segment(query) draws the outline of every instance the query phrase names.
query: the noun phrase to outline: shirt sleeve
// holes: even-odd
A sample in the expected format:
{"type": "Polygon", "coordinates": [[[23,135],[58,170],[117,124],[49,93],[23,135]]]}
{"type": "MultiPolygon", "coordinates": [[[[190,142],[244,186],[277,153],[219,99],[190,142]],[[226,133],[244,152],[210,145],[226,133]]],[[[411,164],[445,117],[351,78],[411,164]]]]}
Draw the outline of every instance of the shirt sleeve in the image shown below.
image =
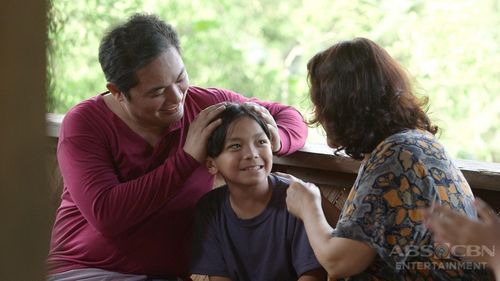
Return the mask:
{"type": "Polygon", "coordinates": [[[219,91],[217,96],[218,102],[230,101],[239,103],[248,102],[254,102],[266,108],[274,118],[278,127],[281,143],[281,148],[275,155],[281,156],[288,155],[303,147],[307,138],[308,132],[307,125],[306,125],[302,116],[295,108],[275,102],[262,101],[255,98],[248,98],[228,90],[218,89],[211,89],[219,91]]]}
{"type": "Polygon", "coordinates": [[[292,218],[296,221],[294,235],[292,241],[292,252],[291,250],[293,266],[296,272],[299,277],[307,272],[321,267],[320,263],[316,259],[314,252],[311,247],[302,221],[294,217],[292,218]]]}
{"type": "Polygon", "coordinates": [[[223,253],[219,238],[218,239],[213,220],[211,220],[210,213],[202,202],[203,201],[207,201],[202,199],[198,205],[196,211],[193,235],[192,252],[192,257],[190,269],[192,274],[197,274],[213,276],[222,276],[229,277],[227,270],[226,263],[223,257],[223,253]]]}
{"type": "Polygon", "coordinates": [[[72,131],[64,136],[58,146],[57,154],[61,172],[64,178],[64,183],[73,200],[87,221],[105,236],[115,236],[143,221],[163,206],[175,195],[189,176],[200,164],[181,149],[175,155],[168,157],[164,163],[150,172],[133,180],[121,183],[114,166],[109,146],[96,128],[82,116],[75,114],[66,117],[61,128],[62,132],[72,131]]]}

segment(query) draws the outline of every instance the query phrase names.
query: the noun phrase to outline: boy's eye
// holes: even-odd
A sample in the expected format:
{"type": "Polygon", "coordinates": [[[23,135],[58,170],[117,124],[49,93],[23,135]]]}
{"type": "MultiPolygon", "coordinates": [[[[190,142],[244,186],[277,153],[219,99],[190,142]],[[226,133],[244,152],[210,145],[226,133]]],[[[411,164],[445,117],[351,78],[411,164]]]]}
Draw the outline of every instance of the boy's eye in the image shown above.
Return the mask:
{"type": "Polygon", "coordinates": [[[242,146],[239,144],[231,144],[227,147],[230,149],[238,149],[242,146]]]}
{"type": "Polygon", "coordinates": [[[265,139],[262,139],[257,142],[260,144],[266,144],[269,142],[265,139]]]}

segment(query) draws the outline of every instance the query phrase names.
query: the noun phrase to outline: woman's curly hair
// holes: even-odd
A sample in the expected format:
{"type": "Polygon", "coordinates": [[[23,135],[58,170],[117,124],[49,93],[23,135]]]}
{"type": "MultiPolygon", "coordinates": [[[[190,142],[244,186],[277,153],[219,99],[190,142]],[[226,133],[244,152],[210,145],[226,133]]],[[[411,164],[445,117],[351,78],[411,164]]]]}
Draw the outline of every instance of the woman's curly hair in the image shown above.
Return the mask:
{"type": "Polygon", "coordinates": [[[344,150],[350,156],[356,159],[362,159],[364,154],[371,153],[379,143],[389,136],[406,129],[420,129],[428,131],[434,135],[439,127],[432,125],[423,107],[427,104],[427,98],[419,99],[413,94],[411,84],[407,73],[385,50],[369,39],[361,38],[356,38],[352,40],[340,42],[317,54],[308,63],[308,77],[310,85],[310,96],[314,106],[313,117],[309,124],[320,124],[325,129],[329,143],[337,147],[337,151],[344,150]]]}

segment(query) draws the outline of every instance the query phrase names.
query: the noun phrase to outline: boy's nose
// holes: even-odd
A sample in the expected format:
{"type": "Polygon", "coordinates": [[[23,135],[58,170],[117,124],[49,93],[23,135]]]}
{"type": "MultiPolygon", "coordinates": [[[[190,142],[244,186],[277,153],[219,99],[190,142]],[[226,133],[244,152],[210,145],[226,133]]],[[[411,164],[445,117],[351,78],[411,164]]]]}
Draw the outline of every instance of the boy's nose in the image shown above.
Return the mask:
{"type": "Polygon", "coordinates": [[[258,158],[259,156],[258,151],[255,147],[251,146],[247,149],[246,154],[246,158],[250,159],[254,158],[258,158]]]}

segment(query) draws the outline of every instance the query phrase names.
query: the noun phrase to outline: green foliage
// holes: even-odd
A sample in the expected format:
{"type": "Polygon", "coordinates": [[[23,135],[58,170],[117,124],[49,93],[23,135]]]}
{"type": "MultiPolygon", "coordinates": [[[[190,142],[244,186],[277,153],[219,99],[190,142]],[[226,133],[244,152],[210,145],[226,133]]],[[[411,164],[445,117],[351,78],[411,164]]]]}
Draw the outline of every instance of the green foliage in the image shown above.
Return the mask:
{"type": "MultiPolygon", "coordinates": [[[[278,101],[296,106],[307,116],[311,109],[307,95],[306,66],[308,59],[317,52],[340,40],[361,36],[367,37],[381,44],[413,74],[418,94],[429,96],[429,111],[431,118],[442,130],[441,139],[453,156],[461,158],[500,162],[500,123],[500,99],[495,98],[500,91],[500,29],[500,6],[497,0],[470,0],[448,1],[414,0],[334,0],[279,0],[273,1],[259,0],[243,1],[221,0],[176,0],[80,1],[52,0],[51,19],[49,30],[49,89],[48,112],[64,112],[79,101],[105,91],[105,81],[97,59],[98,41],[110,26],[127,19],[133,12],[147,12],[156,14],[176,27],[180,35],[184,59],[192,85],[213,86],[228,88],[249,96],[278,101]]],[[[324,138],[320,130],[311,130],[310,142],[322,142],[324,138]]]]}

